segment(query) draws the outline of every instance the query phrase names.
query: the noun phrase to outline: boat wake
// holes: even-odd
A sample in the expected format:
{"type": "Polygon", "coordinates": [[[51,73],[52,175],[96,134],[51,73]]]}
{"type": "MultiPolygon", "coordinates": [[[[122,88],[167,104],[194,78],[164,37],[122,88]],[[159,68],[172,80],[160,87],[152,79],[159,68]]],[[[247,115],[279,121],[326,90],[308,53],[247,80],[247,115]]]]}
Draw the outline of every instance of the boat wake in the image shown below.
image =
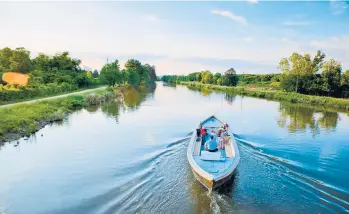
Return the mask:
{"type": "Polygon", "coordinates": [[[276,169],[279,176],[285,184],[285,186],[289,186],[296,187],[305,193],[302,195],[304,199],[315,198],[320,202],[315,202],[319,206],[320,210],[325,210],[328,212],[349,212],[349,192],[339,188],[313,177],[309,176],[309,172],[317,170],[310,166],[300,162],[276,156],[270,148],[263,144],[254,142],[244,139],[244,137],[239,135],[234,135],[241,149],[246,152],[246,156],[255,158],[261,160],[265,165],[276,169]]]}
{"type": "MultiPolygon", "coordinates": [[[[178,150],[184,150],[190,137],[185,137],[161,145],[157,145],[151,148],[147,148],[148,152],[132,162],[127,164],[122,170],[118,170],[108,182],[104,192],[100,194],[85,200],[75,207],[70,207],[64,210],[61,210],[57,213],[75,213],[75,211],[85,211],[82,213],[139,213],[147,206],[146,210],[159,210],[162,203],[148,202],[155,199],[163,190],[165,185],[169,192],[185,178],[177,179],[173,181],[168,181],[164,182],[164,177],[161,173],[166,170],[166,168],[171,167],[171,163],[175,163],[172,159],[176,159],[176,155],[182,154],[184,152],[178,150]]],[[[185,175],[185,173],[176,173],[179,175],[185,175]]],[[[183,167],[179,170],[184,170],[183,167]]]]}

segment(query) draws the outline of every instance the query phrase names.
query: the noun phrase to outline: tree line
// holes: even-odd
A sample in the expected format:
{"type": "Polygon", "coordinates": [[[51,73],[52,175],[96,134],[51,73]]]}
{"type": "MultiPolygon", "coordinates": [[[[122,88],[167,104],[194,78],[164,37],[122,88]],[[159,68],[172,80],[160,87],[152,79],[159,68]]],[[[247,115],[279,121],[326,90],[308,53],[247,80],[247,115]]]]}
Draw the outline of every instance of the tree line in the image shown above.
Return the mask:
{"type": "Polygon", "coordinates": [[[68,52],[58,53],[52,56],[40,52],[36,57],[31,58],[30,52],[24,48],[11,49],[6,47],[0,50],[0,101],[9,101],[19,99],[25,99],[31,97],[37,97],[66,92],[86,87],[91,87],[106,84],[113,86],[117,84],[128,84],[134,87],[137,87],[143,84],[147,85],[156,80],[156,76],[155,67],[147,64],[143,65],[137,60],[133,59],[128,60],[125,65],[125,69],[120,70],[118,59],[111,63],[106,63],[103,67],[100,73],[96,70],[93,71],[82,68],[80,59],[72,58],[68,52]],[[2,77],[4,72],[17,72],[29,75],[29,81],[27,86],[12,85],[2,81],[2,77]]]}
{"type": "Polygon", "coordinates": [[[222,74],[221,73],[217,73],[213,74],[209,71],[208,70],[200,72],[197,72],[191,73],[187,75],[165,75],[160,78],[161,81],[172,83],[176,83],[182,81],[195,81],[200,82],[206,84],[214,84],[228,86],[236,86],[238,83],[239,79],[237,75],[235,70],[232,68],[230,68],[222,74]]]}
{"type": "Polygon", "coordinates": [[[183,81],[198,82],[206,84],[210,84],[227,86],[246,85],[250,84],[267,86],[270,88],[277,89],[289,92],[294,92],[304,94],[325,96],[349,98],[349,70],[342,72],[342,66],[338,61],[331,59],[325,61],[326,55],[320,51],[318,51],[313,58],[308,54],[293,53],[290,57],[281,59],[278,68],[282,72],[278,74],[236,74],[235,70],[232,68],[222,74],[218,73],[213,74],[209,71],[196,72],[185,75],[165,75],[160,78],[163,82],[175,83],[183,81]]]}
{"type": "Polygon", "coordinates": [[[186,75],[165,75],[160,78],[161,81],[172,83],[177,83],[182,81],[185,82],[189,81],[192,82],[200,82],[206,84],[211,84],[227,86],[246,85],[268,85],[275,81],[279,83],[281,78],[281,74],[236,74],[235,70],[232,68],[222,74],[220,73],[216,73],[214,74],[209,71],[197,72],[186,75]]]}
{"type": "Polygon", "coordinates": [[[286,91],[312,95],[317,95],[348,98],[349,96],[349,69],[342,73],[342,66],[338,61],[331,59],[325,61],[326,55],[320,51],[318,51],[313,58],[310,54],[305,54],[293,53],[290,57],[281,59],[278,68],[282,73],[280,80],[280,87],[286,91]]]}
{"type": "Polygon", "coordinates": [[[17,72],[29,75],[29,87],[34,88],[40,87],[41,85],[54,84],[60,85],[60,84],[64,83],[78,88],[95,84],[99,84],[92,77],[98,76],[95,70],[94,74],[88,75],[88,71],[83,69],[80,67],[81,61],[80,59],[73,59],[68,52],[58,53],[54,57],[40,52],[35,58],[31,59],[30,52],[23,47],[14,49],[6,48],[0,49],[0,72],[17,72]]]}

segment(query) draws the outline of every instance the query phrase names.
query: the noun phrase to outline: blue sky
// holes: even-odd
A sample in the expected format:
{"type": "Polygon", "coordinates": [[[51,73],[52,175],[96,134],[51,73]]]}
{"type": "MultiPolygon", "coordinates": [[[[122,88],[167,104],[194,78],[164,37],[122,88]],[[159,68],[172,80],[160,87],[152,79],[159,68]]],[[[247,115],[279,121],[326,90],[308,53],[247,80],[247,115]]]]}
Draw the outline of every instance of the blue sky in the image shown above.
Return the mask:
{"type": "Polygon", "coordinates": [[[349,69],[349,3],[340,1],[300,2],[268,2],[255,0],[236,2],[34,2],[0,2],[0,48],[7,47],[25,47],[31,51],[34,57],[39,51],[51,54],[63,51],[69,51],[73,57],[82,59],[82,64],[87,67],[100,69],[107,60],[119,59],[122,65],[128,58],[136,58],[145,63],[155,64],[158,74],[183,74],[204,70],[211,70],[211,72],[222,72],[231,67],[235,68],[238,73],[270,73],[277,72],[277,65],[282,57],[286,57],[295,52],[306,53],[314,53],[319,49],[325,52],[329,58],[333,58],[341,62],[344,69],[349,69]]]}

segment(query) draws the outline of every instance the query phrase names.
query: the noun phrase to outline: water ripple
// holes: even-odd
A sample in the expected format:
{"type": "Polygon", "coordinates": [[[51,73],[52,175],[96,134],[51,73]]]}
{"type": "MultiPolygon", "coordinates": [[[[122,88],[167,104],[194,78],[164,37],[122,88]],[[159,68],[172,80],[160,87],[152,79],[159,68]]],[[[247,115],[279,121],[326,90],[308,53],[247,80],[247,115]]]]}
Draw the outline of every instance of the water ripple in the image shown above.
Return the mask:
{"type": "Polygon", "coordinates": [[[278,174],[283,177],[288,177],[281,180],[284,182],[289,183],[293,186],[298,188],[317,198],[325,204],[317,203],[317,205],[333,212],[349,212],[349,193],[345,190],[304,174],[302,172],[314,170],[311,166],[295,161],[288,159],[282,158],[268,153],[273,150],[267,148],[267,146],[259,143],[253,142],[243,139],[238,135],[235,135],[236,139],[239,144],[241,149],[243,149],[249,153],[255,158],[261,158],[265,165],[268,165],[278,170],[278,174]]]}

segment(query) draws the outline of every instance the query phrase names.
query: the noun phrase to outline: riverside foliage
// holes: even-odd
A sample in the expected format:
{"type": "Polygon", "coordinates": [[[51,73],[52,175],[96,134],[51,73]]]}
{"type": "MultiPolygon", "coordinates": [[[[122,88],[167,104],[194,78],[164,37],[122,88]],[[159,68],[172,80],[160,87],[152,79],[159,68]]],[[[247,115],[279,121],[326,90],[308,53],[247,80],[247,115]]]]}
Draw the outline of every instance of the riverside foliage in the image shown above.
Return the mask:
{"type": "Polygon", "coordinates": [[[230,69],[222,75],[219,73],[213,74],[209,71],[206,71],[191,73],[187,75],[166,75],[161,78],[162,81],[171,83],[186,82],[199,82],[205,84],[209,84],[225,86],[245,85],[266,86],[273,89],[279,89],[283,91],[312,95],[327,96],[341,98],[349,98],[349,69],[342,73],[342,68],[341,64],[333,59],[325,60],[325,54],[320,51],[318,51],[313,58],[308,54],[293,53],[290,57],[281,59],[278,68],[282,72],[279,74],[263,74],[259,75],[253,74],[236,74],[235,69],[230,69]]]}
{"type": "Polygon", "coordinates": [[[97,86],[102,84],[99,80],[87,75],[88,70],[80,68],[81,60],[71,58],[68,52],[59,53],[53,56],[50,56],[40,52],[35,58],[31,58],[29,51],[24,48],[17,48],[13,50],[9,48],[0,49],[0,77],[1,73],[10,72],[16,72],[30,75],[29,76],[29,82],[27,86],[10,85],[4,82],[0,85],[0,101],[5,102],[36,97],[40,97],[67,92],[83,88],[97,86]]]}
{"type": "Polygon", "coordinates": [[[209,84],[205,84],[196,82],[181,82],[181,84],[186,85],[190,88],[204,90],[215,90],[233,94],[237,94],[249,96],[253,97],[269,99],[274,100],[281,100],[288,101],[292,103],[301,103],[314,105],[326,107],[341,110],[349,111],[349,99],[341,99],[329,97],[324,97],[308,95],[305,95],[293,92],[285,92],[277,90],[272,90],[248,89],[241,87],[232,87],[209,84]]]}
{"type": "Polygon", "coordinates": [[[92,93],[79,94],[66,97],[42,101],[26,104],[20,104],[9,107],[0,108],[0,143],[3,142],[14,140],[22,136],[27,136],[35,132],[45,126],[45,125],[54,121],[61,121],[71,112],[84,107],[88,111],[96,111],[101,107],[102,111],[108,115],[117,118],[120,108],[125,106],[132,110],[139,108],[140,104],[150,95],[154,92],[156,85],[151,83],[150,87],[140,86],[138,89],[131,86],[109,87],[105,90],[96,90],[92,93]]]}
{"type": "Polygon", "coordinates": [[[29,51],[24,48],[17,48],[13,50],[9,48],[4,48],[0,50],[0,104],[21,100],[58,94],[80,89],[94,87],[105,84],[112,86],[119,84],[128,84],[134,87],[142,85],[148,85],[156,80],[155,67],[147,64],[143,65],[137,60],[131,59],[126,62],[124,70],[120,70],[119,60],[116,60],[111,63],[106,63],[103,67],[100,74],[97,70],[92,71],[81,68],[81,60],[72,58],[68,52],[58,53],[54,56],[50,56],[40,52],[36,57],[32,59],[29,51]],[[17,72],[29,75],[29,82],[27,86],[21,86],[8,84],[1,80],[4,72],[17,72]]]}

